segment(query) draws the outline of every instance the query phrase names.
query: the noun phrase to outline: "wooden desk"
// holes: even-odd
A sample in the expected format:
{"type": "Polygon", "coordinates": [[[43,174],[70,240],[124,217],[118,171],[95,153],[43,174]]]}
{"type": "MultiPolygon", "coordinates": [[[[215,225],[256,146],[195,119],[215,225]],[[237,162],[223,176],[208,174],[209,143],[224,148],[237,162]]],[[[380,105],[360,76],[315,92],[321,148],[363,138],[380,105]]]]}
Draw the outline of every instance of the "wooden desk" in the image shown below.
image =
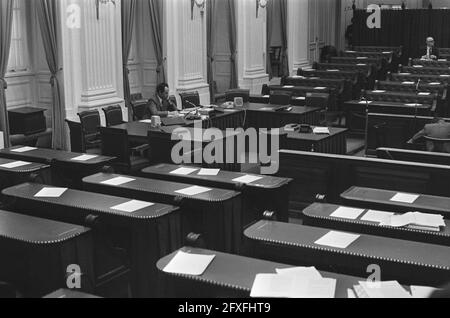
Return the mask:
{"type": "Polygon", "coordinates": [[[441,197],[421,194],[413,204],[390,201],[399,191],[391,191],[371,188],[359,187],[352,187],[340,195],[345,202],[356,204],[363,207],[371,206],[373,209],[382,208],[392,211],[399,212],[411,212],[418,211],[426,213],[437,214],[443,215],[446,219],[450,218],[450,197],[441,197]]]}
{"type": "Polygon", "coordinates": [[[287,142],[286,149],[290,150],[309,151],[320,153],[337,154],[343,155],[347,154],[347,145],[346,138],[348,129],[329,127],[330,135],[324,134],[305,133],[293,132],[287,132],[287,142]]]}
{"type": "Polygon", "coordinates": [[[97,299],[102,298],[97,296],[96,296],[74,290],[62,289],[60,289],[42,298],[51,299],[97,299]]]}

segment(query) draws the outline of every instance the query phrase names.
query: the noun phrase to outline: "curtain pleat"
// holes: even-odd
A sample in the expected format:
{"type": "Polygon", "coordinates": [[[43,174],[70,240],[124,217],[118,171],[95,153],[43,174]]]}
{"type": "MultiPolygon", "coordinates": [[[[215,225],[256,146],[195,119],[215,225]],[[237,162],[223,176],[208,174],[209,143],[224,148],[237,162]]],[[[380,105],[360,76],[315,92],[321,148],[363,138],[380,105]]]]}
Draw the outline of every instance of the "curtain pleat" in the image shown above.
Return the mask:
{"type": "Polygon", "coordinates": [[[122,54],[123,70],[123,74],[124,96],[127,107],[131,106],[130,105],[131,99],[131,92],[129,80],[129,76],[128,61],[132,43],[134,26],[135,22],[137,5],[137,0],[126,0],[121,2],[121,11],[122,33],[122,54]]]}
{"type": "Polygon", "coordinates": [[[161,5],[160,0],[148,0],[148,3],[150,11],[150,18],[152,26],[153,40],[154,47],[155,49],[155,53],[158,65],[157,68],[157,82],[158,84],[162,83],[166,81],[165,73],[163,49],[163,26],[161,22],[160,15],[161,11],[159,10],[161,5]]]}

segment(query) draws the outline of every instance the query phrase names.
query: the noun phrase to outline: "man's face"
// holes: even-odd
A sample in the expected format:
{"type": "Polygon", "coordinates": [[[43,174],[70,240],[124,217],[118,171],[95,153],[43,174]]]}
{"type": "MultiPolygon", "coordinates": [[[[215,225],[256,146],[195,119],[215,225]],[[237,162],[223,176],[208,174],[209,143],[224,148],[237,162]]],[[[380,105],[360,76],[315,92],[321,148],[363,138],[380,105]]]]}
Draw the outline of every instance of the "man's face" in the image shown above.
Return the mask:
{"type": "Polygon", "coordinates": [[[162,100],[167,100],[169,97],[169,89],[167,86],[164,91],[165,92],[161,92],[160,91],[159,96],[162,100]]]}
{"type": "Polygon", "coordinates": [[[427,46],[430,47],[434,47],[435,42],[434,39],[430,38],[428,38],[427,41],[427,46]]]}

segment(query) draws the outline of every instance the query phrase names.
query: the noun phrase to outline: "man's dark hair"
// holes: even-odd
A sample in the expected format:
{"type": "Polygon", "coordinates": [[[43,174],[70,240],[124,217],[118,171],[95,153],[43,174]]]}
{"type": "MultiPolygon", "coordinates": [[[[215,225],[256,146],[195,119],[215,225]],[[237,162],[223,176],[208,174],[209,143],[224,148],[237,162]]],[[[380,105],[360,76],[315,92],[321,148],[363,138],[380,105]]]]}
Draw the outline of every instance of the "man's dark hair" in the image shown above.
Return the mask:
{"type": "Polygon", "coordinates": [[[158,85],[156,89],[156,91],[158,94],[166,92],[165,91],[165,89],[169,87],[167,83],[162,83],[158,85]]]}

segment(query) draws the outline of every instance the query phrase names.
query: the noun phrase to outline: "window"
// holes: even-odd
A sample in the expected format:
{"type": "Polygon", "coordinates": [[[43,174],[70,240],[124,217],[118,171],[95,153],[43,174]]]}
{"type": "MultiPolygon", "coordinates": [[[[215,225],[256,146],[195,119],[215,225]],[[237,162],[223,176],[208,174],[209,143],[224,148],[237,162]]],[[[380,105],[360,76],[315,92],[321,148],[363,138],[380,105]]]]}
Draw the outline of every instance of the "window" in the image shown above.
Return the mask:
{"type": "Polygon", "coordinates": [[[11,39],[11,43],[10,54],[8,64],[8,72],[13,73],[29,71],[30,69],[30,60],[28,47],[27,20],[26,0],[15,0],[13,10],[13,18],[11,39]]]}

